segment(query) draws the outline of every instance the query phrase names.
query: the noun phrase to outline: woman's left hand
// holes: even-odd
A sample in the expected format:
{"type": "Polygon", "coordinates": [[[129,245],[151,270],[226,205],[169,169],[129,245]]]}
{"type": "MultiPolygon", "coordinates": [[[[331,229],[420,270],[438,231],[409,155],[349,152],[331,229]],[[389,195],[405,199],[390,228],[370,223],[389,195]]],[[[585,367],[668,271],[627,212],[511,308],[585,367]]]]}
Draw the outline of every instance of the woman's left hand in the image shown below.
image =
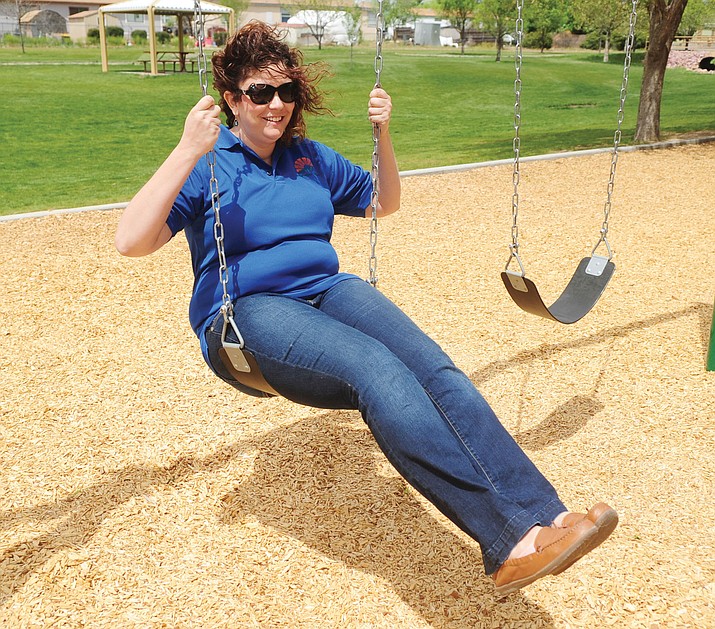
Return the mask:
{"type": "Polygon", "coordinates": [[[386,130],[389,124],[391,117],[392,105],[391,98],[385,90],[377,86],[371,91],[368,106],[368,119],[374,124],[378,125],[381,129],[386,130]]]}

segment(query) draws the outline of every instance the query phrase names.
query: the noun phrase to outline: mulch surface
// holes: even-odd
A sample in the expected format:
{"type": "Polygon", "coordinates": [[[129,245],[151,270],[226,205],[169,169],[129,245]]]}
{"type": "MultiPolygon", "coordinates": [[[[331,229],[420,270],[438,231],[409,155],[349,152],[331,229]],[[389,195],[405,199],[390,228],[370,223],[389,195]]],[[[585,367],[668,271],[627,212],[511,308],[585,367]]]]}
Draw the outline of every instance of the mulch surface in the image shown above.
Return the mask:
{"type": "MultiPolygon", "coordinates": [[[[548,577],[501,601],[482,571],[480,549],[402,481],[383,457],[357,413],[303,408],[282,399],[262,400],[241,395],[215,378],[204,365],[186,316],[192,279],[186,243],[179,237],[150,258],[124,259],[113,250],[112,237],[120,211],[57,215],[0,223],[3,251],[0,283],[0,627],[249,627],[362,628],[715,627],[715,374],[705,369],[713,312],[715,257],[715,143],[621,154],[609,224],[617,272],[594,310],[577,325],[562,326],[522,313],[510,300],[500,280],[511,242],[511,166],[495,166],[462,172],[405,178],[402,210],[379,223],[379,285],[448,351],[486,396],[510,431],[575,510],[603,499],[619,511],[622,522],[608,542],[559,577],[548,577]]],[[[547,301],[556,299],[580,258],[590,253],[601,225],[610,157],[605,154],[523,164],[520,221],[521,259],[547,301]]],[[[338,218],[334,239],[345,270],[365,276],[369,249],[368,221],[338,218]]]]}

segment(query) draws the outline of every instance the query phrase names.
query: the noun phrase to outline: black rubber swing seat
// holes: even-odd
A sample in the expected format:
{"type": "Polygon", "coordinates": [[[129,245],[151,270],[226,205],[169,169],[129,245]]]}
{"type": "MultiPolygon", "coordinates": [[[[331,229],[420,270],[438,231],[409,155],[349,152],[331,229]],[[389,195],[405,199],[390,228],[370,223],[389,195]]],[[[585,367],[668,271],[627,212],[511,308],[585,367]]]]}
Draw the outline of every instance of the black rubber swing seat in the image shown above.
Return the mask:
{"type": "Polygon", "coordinates": [[[523,311],[565,324],[572,324],[584,317],[594,306],[600,297],[614,272],[615,266],[609,259],[602,256],[593,255],[582,259],[568,284],[562,293],[550,307],[546,306],[535,284],[522,274],[506,270],[500,274],[506,288],[513,300],[523,311]]]}

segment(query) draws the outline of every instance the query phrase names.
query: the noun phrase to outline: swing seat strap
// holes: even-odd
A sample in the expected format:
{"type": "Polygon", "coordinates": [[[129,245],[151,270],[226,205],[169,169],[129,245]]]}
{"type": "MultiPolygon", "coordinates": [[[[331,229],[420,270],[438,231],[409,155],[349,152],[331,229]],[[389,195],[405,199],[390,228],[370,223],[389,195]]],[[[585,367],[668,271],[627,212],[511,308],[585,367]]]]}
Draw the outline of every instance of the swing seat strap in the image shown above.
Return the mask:
{"type": "Polygon", "coordinates": [[[582,259],[568,284],[560,296],[550,307],[546,306],[535,284],[520,273],[506,270],[501,273],[502,281],[513,300],[523,311],[565,324],[572,324],[584,317],[596,304],[613,274],[615,269],[613,262],[602,256],[593,255],[582,259]]]}
{"type": "Polygon", "coordinates": [[[281,395],[265,380],[262,374],[255,358],[250,352],[244,349],[237,350],[231,347],[232,352],[239,351],[242,355],[241,362],[245,363],[240,370],[236,368],[234,361],[231,360],[225,346],[221,346],[218,350],[219,357],[228,371],[238,383],[251,390],[245,392],[260,397],[281,395]]]}

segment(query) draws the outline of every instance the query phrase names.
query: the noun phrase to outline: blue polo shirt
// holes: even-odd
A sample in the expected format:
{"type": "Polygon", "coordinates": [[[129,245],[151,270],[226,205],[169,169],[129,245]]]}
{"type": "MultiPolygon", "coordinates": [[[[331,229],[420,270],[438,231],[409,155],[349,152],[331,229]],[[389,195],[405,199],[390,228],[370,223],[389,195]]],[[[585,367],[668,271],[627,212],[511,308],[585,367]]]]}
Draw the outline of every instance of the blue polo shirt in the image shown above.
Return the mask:
{"type": "MultiPolygon", "coordinates": [[[[218,184],[228,275],[228,288],[231,299],[264,291],[296,297],[312,297],[353,275],[340,273],[337,253],[330,242],[335,213],[362,217],[371,200],[372,186],[370,173],[355,165],[327,146],[311,140],[294,141],[288,146],[276,144],[272,165],[268,165],[223,125],[215,149],[215,173],[218,184]]],[[[210,169],[206,159],[201,159],[189,176],[173,205],[166,222],[173,235],[183,229],[191,252],[194,280],[189,316],[192,327],[199,338],[205,355],[204,329],[219,311],[222,304],[222,290],[214,231],[214,216],[210,195],[210,169]]]]}

